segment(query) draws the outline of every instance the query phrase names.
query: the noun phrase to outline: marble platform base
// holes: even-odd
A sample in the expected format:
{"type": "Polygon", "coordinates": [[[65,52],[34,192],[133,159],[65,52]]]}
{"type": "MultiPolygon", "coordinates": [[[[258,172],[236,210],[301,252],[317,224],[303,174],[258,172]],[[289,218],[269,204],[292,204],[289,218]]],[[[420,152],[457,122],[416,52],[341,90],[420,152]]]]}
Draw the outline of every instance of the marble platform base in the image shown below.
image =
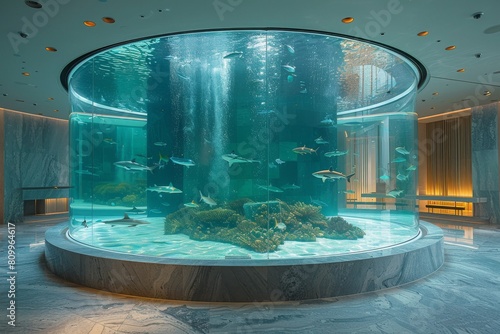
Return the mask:
{"type": "Polygon", "coordinates": [[[430,274],[439,269],[444,261],[443,231],[430,223],[420,222],[422,237],[413,241],[389,248],[361,253],[318,258],[285,260],[256,260],[234,259],[212,261],[178,260],[123,254],[105,251],[76,243],[67,237],[67,224],[62,224],[49,229],[45,236],[45,257],[48,268],[57,275],[69,281],[97,289],[118,293],[155,298],[181,300],[217,302],[242,302],[306,300],[355,294],[378,290],[397,286],[417,280],[430,274]]]}

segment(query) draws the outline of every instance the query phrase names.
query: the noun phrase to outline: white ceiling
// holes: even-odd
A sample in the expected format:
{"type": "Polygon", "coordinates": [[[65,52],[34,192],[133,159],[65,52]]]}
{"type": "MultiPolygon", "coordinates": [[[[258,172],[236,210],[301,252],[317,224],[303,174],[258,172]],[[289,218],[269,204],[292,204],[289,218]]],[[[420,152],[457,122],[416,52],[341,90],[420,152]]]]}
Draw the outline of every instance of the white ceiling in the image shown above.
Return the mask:
{"type": "Polygon", "coordinates": [[[70,108],[67,94],[60,80],[62,70],[76,58],[103,47],[143,37],[198,30],[237,28],[288,28],[321,31],[369,39],[405,52],[423,64],[428,72],[428,79],[418,93],[416,110],[420,117],[486,104],[500,100],[500,0],[389,0],[385,1],[361,0],[181,0],[162,1],[158,0],[40,0],[41,9],[30,8],[23,0],[10,0],[3,3],[0,24],[0,92],[0,107],[44,116],[68,119],[70,108]],[[350,16],[356,19],[350,24],[341,23],[341,19],[350,16]],[[117,22],[109,24],[103,22],[102,17],[112,17],[117,22]],[[96,27],[87,27],[82,23],[88,20],[96,22],[96,27]],[[416,34],[425,30],[430,32],[426,37],[420,37],[416,34]],[[480,19],[473,19],[473,13],[484,12],[480,19]],[[446,52],[445,48],[455,44],[456,50],[446,52]],[[54,47],[58,52],[47,52],[45,47],[54,47]],[[26,38],[19,37],[20,31],[28,34],[26,38]],[[22,72],[29,72],[30,76],[23,76],[22,72]],[[457,72],[461,67],[466,71],[457,72]]]}

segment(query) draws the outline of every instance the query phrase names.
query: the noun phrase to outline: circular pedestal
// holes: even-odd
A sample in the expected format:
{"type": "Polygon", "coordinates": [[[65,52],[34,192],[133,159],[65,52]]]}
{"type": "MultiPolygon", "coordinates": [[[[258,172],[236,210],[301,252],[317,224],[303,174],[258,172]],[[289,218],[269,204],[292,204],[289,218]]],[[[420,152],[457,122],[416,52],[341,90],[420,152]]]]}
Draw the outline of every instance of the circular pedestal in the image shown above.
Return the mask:
{"type": "Polygon", "coordinates": [[[314,299],[355,294],[393,287],[417,280],[439,269],[444,261],[443,236],[442,230],[432,224],[420,222],[422,237],[413,241],[392,247],[368,252],[302,260],[254,260],[234,259],[210,261],[179,260],[132,255],[111,252],[77,243],[67,237],[67,224],[61,224],[46,231],[46,242],[45,255],[48,268],[57,275],[67,280],[86,286],[111,292],[156,298],[194,301],[227,302],[280,301],[314,299]]]}

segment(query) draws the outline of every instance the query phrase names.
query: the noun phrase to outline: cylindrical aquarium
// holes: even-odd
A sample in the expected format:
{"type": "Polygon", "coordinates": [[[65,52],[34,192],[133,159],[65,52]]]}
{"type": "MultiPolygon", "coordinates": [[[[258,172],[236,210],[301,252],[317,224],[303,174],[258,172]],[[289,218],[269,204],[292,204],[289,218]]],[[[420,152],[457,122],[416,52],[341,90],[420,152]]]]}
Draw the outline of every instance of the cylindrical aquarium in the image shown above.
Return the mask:
{"type": "Polygon", "coordinates": [[[69,91],[72,107],[70,122],[71,169],[70,237],[79,242],[115,252],[166,258],[203,260],[246,259],[258,260],[312,258],[369,251],[398,245],[419,237],[420,232],[416,205],[417,179],[417,120],[413,106],[419,78],[416,66],[402,55],[382,47],[347,38],[316,33],[276,30],[233,30],[189,33],[157,37],[117,46],[93,53],[74,66],[69,75],[69,91]]]}

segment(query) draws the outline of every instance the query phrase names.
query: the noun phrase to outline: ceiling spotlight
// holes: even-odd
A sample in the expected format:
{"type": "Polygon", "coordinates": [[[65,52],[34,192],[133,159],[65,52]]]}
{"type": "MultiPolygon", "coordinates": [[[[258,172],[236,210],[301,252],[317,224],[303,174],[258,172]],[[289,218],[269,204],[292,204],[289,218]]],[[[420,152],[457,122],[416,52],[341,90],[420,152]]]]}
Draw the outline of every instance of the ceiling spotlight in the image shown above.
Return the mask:
{"type": "Polygon", "coordinates": [[[420,32],[416,35],[421,36],[426,36],[430,33],[427,31],[423,31],[421,32],[420,32]]]}
{"type": "Polygon", "coordinates": [[[481,53],[477,53],[474,55],[476,58],[480,58],[482,54],[481,53]]]}
{"type": "Polygon", "coordinates": [[[25,1],[25,4],[30,7],[33,8],[38,9],[42,8],[42,5],[39,3],[35,1],[25,1]]]}
{"type": "Polygon", "coordinates": [[[19,36],[22,38],[27,38],[28,36],[29,35],[25,33],[21,31],[20,33],[19,31],[19,36]]]}
{"type": "Polygon", "coordinates": [[[82,22],[85,23],[83,24],[89,27],[94,27],[96,25],[95,22],[91,21],[86,21],[82,22]]]}
{"type": "Polygon", "coordinates": [[[51,52],[55,52],[58,50],[56,48],[52,47],[45,47],[45,50],[51,52]]]}
{"type": "Polygon", "coordinates": [[[346,24],[352,23],[354,20],[354,18],[352,17],[346,17],[342,19],[342,22],[346,24]]]}
{"type": "Polygon", "coordinates": [[[458,72],[465,72],[465,69],[463,68],[461,68],[456,71],[458,72]]]}
{"type": "Polygon", "coordinates": [[[113,24],[111,23],[115,23],[115,19],[114,19],[110,17],[103,17],[102,20],[103,22],[113,24]]]}
{"type": "Polygon", "coordinates": [[[22,75],[25,76],[30,76],[30,73],[28,72],[22,72],[22,75]]]}
{"type": "Polygon", "coordinates": [[[433,91],[432,95],[436,96],[440,94],[438,92],[434,92],[433,91]]]}
{"type": "Polygon", "coordinates": [[[452,50],[456,49],[456,46],[452,45],[445,48],[445,50],[449,50],[447,51],[452,50]]]}
{"type": "Polygon", "coordinates": [[[49,97],[48,100],[54,100],[54,98],[53,97],[49,97]]]}
{"type": "Polygon", "coordinates": [[[485,14],[482,12],[477,12],[473,14],[472,13],[472,17],[475,19],[479,19],[485,14]]]}
{"type": "Polygon", "coordinates": [[[485,96],[490,96],[491,94],[491,92],[490,91],[486,91],[482,94],[485,96]]]}

